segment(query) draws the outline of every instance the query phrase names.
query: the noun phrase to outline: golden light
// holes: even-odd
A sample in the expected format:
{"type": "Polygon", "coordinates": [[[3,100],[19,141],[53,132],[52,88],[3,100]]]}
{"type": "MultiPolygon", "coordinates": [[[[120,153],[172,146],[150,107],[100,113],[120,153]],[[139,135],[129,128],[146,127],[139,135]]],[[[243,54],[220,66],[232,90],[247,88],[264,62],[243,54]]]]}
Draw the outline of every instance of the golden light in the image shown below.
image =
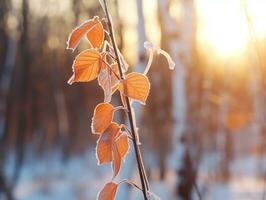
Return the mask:
{"type": "Polygon", "coordinates": [[[210,51],[214,53],[223,58],[228,57],[233,55],[235,56],[240,55],[244,52],[245,48],[250,40],[250,28],[252,28],[255,34],[255,37],[262,38],[265,36],[266,32],[266,1],[262,0],[215,0],[198,0],[196,5],[198,13],[198,31],[197,38],[199,43],[202,48],[208,52],[210,51]],[[251,27],[249,26],[247,14],[249,15],[251,27]]]}
{"type": "Polygon", "coordinates": [[[265,37],[266,33],[266,12],[266,1],[264,0],[246,0],[246,5],[250,19],[252,26],[253,29],[255,34],[258,39],[262,39],[265,37]]]}

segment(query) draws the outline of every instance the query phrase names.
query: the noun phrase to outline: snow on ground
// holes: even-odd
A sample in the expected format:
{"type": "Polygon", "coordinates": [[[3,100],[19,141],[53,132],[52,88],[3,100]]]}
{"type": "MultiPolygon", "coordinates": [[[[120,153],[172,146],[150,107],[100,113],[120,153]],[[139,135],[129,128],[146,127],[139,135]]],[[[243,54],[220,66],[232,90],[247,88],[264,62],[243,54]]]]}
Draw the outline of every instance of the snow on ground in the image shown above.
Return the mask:
{"type": "MultiPolygon", "coordinates": [[[[16,200],[92,200],[96,199],[97,193],[105,183],[111,179],[111,165],[97,166],[95,155],[95,148],[82,155],[76,156],[65,162],[61,161],[60,153],[50,153],[50,155],[37,158],[33,158],[27,159],[22,169],[20,177],[15,192],[16,200]]],[[[256,156],[241,157],[233,161],[230,165],[230,171],[233,175],[228,182],[223,182],[216,179],[214,169],[218,169],[219,160],[215,154],[205,155],[199,168],[197,183],[204,200],[251,200],[262,199],[264,183],[258,172],[258,165],[262,165],[263,160],[256,156]]],[[[151,188],[154,194],[160,196],[162,200],[176,200],[175,196],[175,187],[176,181],[174,177],[176,176],[174,171],[168,171],[164,182],[157,180],[151,181],[151,188]]],[[[134,162],[134,154],[129,154],[126,160],[127,164],[122,166],[121,176],[116,179],[116,182],[127,177],[133,180],[139,184],[137,171],[134,162]]],[[[142,196],[141,192],[123,183],[118,189],[117,200],[142,200],[142,196]]],[[[7,172],[11,174],[12,161],[7,168],[7,172]]],[[[195,200],[198,199],[194,192],[193,196],[195,200]]],[[[157,200],[155,196],[150,199],[157,200]]]]}

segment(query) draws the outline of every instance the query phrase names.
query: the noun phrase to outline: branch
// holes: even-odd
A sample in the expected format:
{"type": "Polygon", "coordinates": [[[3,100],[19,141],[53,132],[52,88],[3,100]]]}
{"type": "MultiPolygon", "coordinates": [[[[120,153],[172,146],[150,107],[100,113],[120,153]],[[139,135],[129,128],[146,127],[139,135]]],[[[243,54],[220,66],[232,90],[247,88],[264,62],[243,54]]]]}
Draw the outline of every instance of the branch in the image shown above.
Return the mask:
{"type": "MultiPolygon", "coordinates": [[[[133,143],[136,157],[138,168],[140,178],[142,187],[143,196],[145,200],[148,200],[148,196],[147,191],[149,187],[148,185],[148,181],[146,179],[144,166],[142,160],[140,149],[137,143],[137,133],[135,130],[134,122],[135,120],[133,117],[132,112],[132,108],[128,97],[125,97],[126,103],[128,110],[128,116],[130,124],[133,139],[133,143]]],[[[112,43],[114,51],[118,66],[119,70],[120,77],[123,81],[125,79],[123,74],[121,62],[118,49],[114,35],[113,27],[111,19],[109,13],[107,5],[106,0],[104,0],[104,5],[105,13],[107,18],[109,31],[110,32],[110,36],[112,43]]]]}

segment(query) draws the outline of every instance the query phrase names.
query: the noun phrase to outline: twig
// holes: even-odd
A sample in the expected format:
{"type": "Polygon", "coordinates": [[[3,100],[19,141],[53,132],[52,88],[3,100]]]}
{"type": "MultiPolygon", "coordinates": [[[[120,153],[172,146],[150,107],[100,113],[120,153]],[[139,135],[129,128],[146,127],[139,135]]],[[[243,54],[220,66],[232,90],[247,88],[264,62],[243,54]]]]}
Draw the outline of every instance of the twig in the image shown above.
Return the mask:
{"type": "MultiPolygon", "coordinates": [[[[144,168],[141,155],[140,148],[137,143],[137,135],[134,124],[134,120],[135,120],[132,115],[132,110],[129,99],[128,97],[125,97],[126,103],[128,110],[128,116],[130,124],[133,139],[133,143],[136,157],[138,168],[140,178],[142,187],[143,196],[145,200],[148,200],[147,188],[148,188],[147,182],[145,176],[144,168]]],[[[107,5],[106,0],[104,0],[105,13],[107,18],[107,22],[110,33],[110,36],[114,50],[119,70],[120,77],[123,81],[124,79],[124,75],[122,69],[122,67],[119,54],[118,51],[118,49],[114,35],[113,26],[110,17],[107,5]]]]}
{"type": "Polygon", "coordinates": [[[140,190],[141,191],[142,191],[141,187],[136,184],[133,182],[126,179],[121,181],[117,184],[119,184],[126,183],[140,190]]]}

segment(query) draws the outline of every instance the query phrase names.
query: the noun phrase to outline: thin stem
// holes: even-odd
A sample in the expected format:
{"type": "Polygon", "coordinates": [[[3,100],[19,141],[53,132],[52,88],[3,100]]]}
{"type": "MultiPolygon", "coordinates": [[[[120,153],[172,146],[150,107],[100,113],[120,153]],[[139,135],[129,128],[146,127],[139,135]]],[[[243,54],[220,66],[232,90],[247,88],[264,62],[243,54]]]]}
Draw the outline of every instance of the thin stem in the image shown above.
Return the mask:
{"type": "MultiPolygon", "coordinates": [[[[147,182],[145,179],[143,162],[140,161],[142,161],[140,149],[137,143],[137,135],[134,124],[134,120],[135,120],[132,115],[132,110],[129,99],[128,97],[125,97],[126,103],[128,110],[128,116],[130,124],[133,139],[133,143],[136,157],[139,173],[140,178],[142,187],[143,196],[145,200],[148,200],[147,187],[147,182]]],[[[124,79],[124,75],[122,71],[122,67],[119,54],[118,51],[118,49],[114,35],[114,33],[113,28],[108,9],[107,5],[106,0],[104,0],[104,4],[106,16],[108,21],[108,26],[110,34],[110,36],[114,50],[117,61],[118,66],[121,79],[123,80],[124,79]]]]}
{"type": "Polygon", "coordinates": [[[142,73],[146,75],[148,72],[152,64],[153,59],[154,55],[154,54],[153,50],[149,50],[149,58],[148,63],[146,67],[144,72],[142,73]]]}
{"type": "Polygon", "coordinates": [[[126,183],[140,190],[141,191],[142,191],[141,187],[136,184],[133,182],[129,180],[126,179],[121,181],[118,183],[118,185],[124,183],[126,183]]]}

